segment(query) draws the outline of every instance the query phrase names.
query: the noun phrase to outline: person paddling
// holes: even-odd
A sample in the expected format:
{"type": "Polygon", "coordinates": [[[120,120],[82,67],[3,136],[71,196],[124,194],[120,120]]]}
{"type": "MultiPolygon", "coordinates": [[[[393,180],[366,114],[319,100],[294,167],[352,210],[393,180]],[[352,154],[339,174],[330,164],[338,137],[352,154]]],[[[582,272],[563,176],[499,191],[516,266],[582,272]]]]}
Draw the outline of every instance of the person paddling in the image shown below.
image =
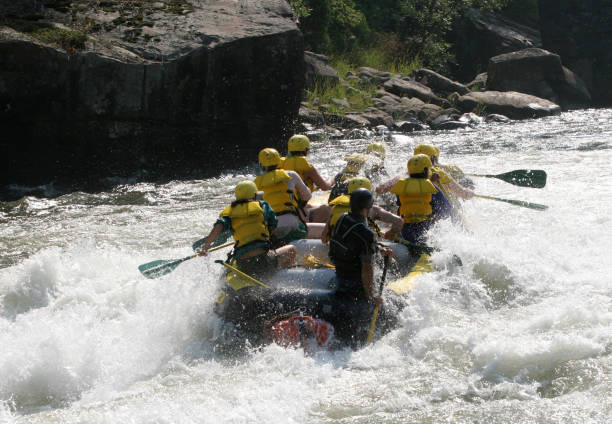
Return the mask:
{"type": "MultiPolygon", "coordinates": [[[[310,164],[306,157],[310,149],[310,141],[307,136],[298,134],[291,137],[288,142],[288,156],[284,158],[281,162],[280,168],[297,172],[310,191],[312,192],[318,189],[325,191],[331,189],[333,182],[327,180],[322,177],[315,167],[310,164]]],[[[299,207],[305,211],[306,222],[324,222],[328,218],[324,214],[319,216],[316,209],[310,207],[304,199],[298,198],[299,207]]]]}
{"type": "Polygon", "coordinates": [[[331,236],[329,256],[335,267],[335,280],[337,288],[334,294],[335,319],[333,323],[335,330],[335,334],[338,339],[353,346],[358,346],[366,340],[367,329],[374,305],[381,306],[383,302],[381,295],[375,291],[373,267],[374,256],[379,252],[386,256],[393,256],[391,249],[377,245],[374,233],[368,228],[367,217],[373,205],[373,198],[371,192],[364,188],[358,188],[351,194],[350,203],[351,211],[340,216],[331,236]]]}
{"type": "Polygon", "coordinates": [[[473,190],[463,186],[456,181],[443,167],[439,166],[439,158],[440,150],[434,145],[425,143],[421,143],[414,148],[414,155],[423,154],[427,155],[430,159],[432,163],[431,176],[431,180],[435,183],[439,183],[440,188],[442,189],[449,200],[451,195],[459,197],[465,200],[473,198],[475,194],[473,190]]]}
{"type": "Polygon", "coordinates": [[[258,189],[263,191],[263,200],[269,203],[274,210],[278,219],[278,225],[274,236],[284,244],[294,240],[308,238],[320,238],[325,224],[307,223],[303,222],[305,218],[299,214],[297,198],[307,202],[311,197],[311,193],[298,174],[294,171],[279,169],[281,161],[279,152],[272,148],[265,148],[259,152],[258,159],[260,164],[264,170],[264,174],[257,176],[255,182],[258,189]]]}
{"type": "MultiPolygon", "coordinates": [[[[372,187],[371,182],[366,177],[357,177],[350,180],[347,185],[349,194],[339,196],[330,203],[331,208],[331,215],[326,225],[321,238],[323,243],[327,243],[333,231],[338,220],[344,213],[348,213],[351,209],[350,205],[350,201],[353,192],[358,189],[363,188],[371,191],[372,187]]],[[[393,241],[394,236],[400,233],[403,225],[403,220],[398,216],[385,210],[377,205],[373,205],[369,210],[368,219],[368,225],[376,234],[381,235],[376,222],[379,220],[392,225],[391,229],[383,236],[393,241]]]]}
{"type": "Polygon", "coordinates": [[[402,230],[402,237],[409,242],[423,243],[427,231],[435,221],[448,217],[456,218],[452,206],[440,188],[429,180],[432,165],[431,161],[427,155],[421,154],[410,157],[407,165],[410,178],[400,178],[389,191],[397,196],[399,203],[399,211],[404,223],[402,230]]]}
{"type": "MultiPolygon", "coordinates": [[[[251,181],[243,181],[237,184],[234,191],[236,200],[223,210],[200,251],[199,255],[206,256],[210,246],[223,231],[231,230],[236,243],[231,257],[235,260],[235,265],[239,270],[256,278],[264,278],[278,269],[294,266],[296,262],[297,252],[295,246],[289,245],[274,250],[270,250],[270,237],[276,230],[278,222],[275,212],[266,201],[255,199],[257,192],[257,186],[251,181]]],[[[245,283],[247,287],[255,284],[245,283]]]]}

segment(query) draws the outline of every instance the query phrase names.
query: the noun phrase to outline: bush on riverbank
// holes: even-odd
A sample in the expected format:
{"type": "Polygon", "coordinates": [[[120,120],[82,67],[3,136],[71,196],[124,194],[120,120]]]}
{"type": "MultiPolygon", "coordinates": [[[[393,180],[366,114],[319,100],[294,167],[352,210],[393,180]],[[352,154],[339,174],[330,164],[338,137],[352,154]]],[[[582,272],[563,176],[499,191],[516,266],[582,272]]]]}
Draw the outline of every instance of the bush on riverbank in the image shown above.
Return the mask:
{"type": "Polygon", "coordinates": [[[306,49],[331,56],[333,62],[338,62],[337,58],[342,58],[356,68],[365,66],[390,72],[410,73],[401,69],[403,64],[412,64],[417,62],[421,65],[442,72],[447,72],[451,64],[455,61],[452,51],[452,41],[449,36],[454,22],[470,7],[478,9],[495,10],[506,8],[514,14],[519,14],[521,10],[531,11],[529,17],[533,16],[534,3],[537,10],[537,1],[532,0],[328,0],[291,0],[290,2],[299,20],[299,24],[304,36],[306,49]]]}

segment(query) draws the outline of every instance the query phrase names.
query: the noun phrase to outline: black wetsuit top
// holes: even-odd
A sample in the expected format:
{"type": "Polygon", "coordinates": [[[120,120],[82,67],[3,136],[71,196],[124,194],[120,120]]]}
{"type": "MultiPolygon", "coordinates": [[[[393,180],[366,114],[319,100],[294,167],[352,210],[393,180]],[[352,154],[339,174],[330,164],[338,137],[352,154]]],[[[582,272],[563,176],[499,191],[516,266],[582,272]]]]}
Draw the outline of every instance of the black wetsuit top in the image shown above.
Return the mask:
{"type": "Polygon", "coordinates": [[[368,227],[366,218],[357,214],[349,213],[341,216],[335,226],[330,242],[329,256],[332,262],[336,267],[336,279],[338,283],[338,293],[349,295],[356,298],[367,298],[362,283],[361,272],[363,263],[373,263],[373,257],[377,251],[377,247],[374,234],[368,227]]]}

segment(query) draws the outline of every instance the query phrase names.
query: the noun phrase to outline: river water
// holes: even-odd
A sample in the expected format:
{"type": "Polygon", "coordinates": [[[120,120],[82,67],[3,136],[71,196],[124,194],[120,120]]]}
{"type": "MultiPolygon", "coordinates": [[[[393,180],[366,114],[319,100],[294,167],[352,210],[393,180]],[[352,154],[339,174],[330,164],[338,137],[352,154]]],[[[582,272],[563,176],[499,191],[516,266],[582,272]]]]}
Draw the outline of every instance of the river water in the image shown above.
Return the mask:
{"type": "MultiPolygon", "coordinates": [[[[174,182],[162,185],[122,181],[114,190],[95,194],[77,192],[48,199],[27,197],[0,205],[0,422],[14,423],[508,423],[606,423],[611,421],[612,357],[612,109],[569,112],[545,119],[481,126],[476,129],[387,137],[387,168],[402,173],[414,144],[431,141],[442,149],[441,162],[459,165],[465,172],[498,173],[521,168],[545,169],[549,177],[545,189],[520,188],[494,179],[475,178],[477,193],[550,205],[545,213],[485,199],[474,199],[464,204],[471,232],[441,222],[430,234],[430,243],[440,247],[433,260],[442,265],[451,254],[460,255],[464,266],[452,274],[443,269],[424,277],[411,293],[409,306],[402,312],[402,326],[361,351],[314,352],[269,346],[236,361],[213,352],[212,340],[220,324],[212,311],[222,269],[211,260],[225,256],[221,253],[188,261],[163,278],[147,281],[136,268],[149,260],[187,257],[192,242],[208,233],[219,211],[229,202],[235,182],[255,176],[255,164],[228,171],[214,179],[174,182]]],[[[328,177],[339,171],[348,152],[362,151],[372,139],[314,142],[311,159],[328,177]]]]}

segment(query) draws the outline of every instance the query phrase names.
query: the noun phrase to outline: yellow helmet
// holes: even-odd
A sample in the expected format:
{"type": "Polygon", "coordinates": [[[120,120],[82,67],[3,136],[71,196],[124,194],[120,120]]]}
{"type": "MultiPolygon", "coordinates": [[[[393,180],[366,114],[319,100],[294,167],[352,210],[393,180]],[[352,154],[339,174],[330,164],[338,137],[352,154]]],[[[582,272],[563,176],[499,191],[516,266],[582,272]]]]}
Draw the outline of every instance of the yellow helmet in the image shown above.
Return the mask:
{"type": "Polygon", "coordinates": [[[414,150],[414,155],[424,154],[428,156],[430,159],[434,156],[438,156],[439,152],[439,151],[434,145],[426,143],[422,143],[418,145],[417,145],[414,150]]]}
{"type": "Polygon", "coordinates": [[[425,154],[418,154],[413,156],[409,159],[407,164],[408,170],[410,175],[420,174],[424,173],[427,168],[427,178],[429,174],[432,167],[432,163],[429,157],[425,154]]]}
{"type": "Polygon", "coordinates": [[[366,153],[372,153],[380,157],[385,157],[386,153],[386,150],[385,145],[379,142],[374,142],[370,144],[369,144],[366,149],[366,153]]]}
{"type": "Polygon", "coordinates": [[[310,141],[308,137],[304,135],[293,135],[288,142],[288,152],[302,152],[306,151],[310,149],[310,141]]]}
{"type": "Polygon", "coordinates": [[[276,149],[270,148],[265,148],[259,152],[258,158],[260,166],[266,167],[275,166],[279,166],[281,161],[280,154],[276,149]]]}
{"type": "Polygon", "coordinates": [[[253,181],[246,180],[238,183],[235,188],[235,196],[237,200],[249,200],[254,198],[257,192],[257,187],[253,181]]]}
{"type": "Polygon", "coordinates": [[[364,177],[355,177],[348,182],[348,193],[350,194],[355,190],[359,188],[364,188],[368,190],[372,191],[372,186],[370,180],[364,177]]]}
{"type": "Polygon", "coordinates": [[[364,154],[354,153],[344,158],[347,163],[345,167],[343,172],[355,174],[359,172],[363,167],[366,162],[367,158],[364,154]]]}

